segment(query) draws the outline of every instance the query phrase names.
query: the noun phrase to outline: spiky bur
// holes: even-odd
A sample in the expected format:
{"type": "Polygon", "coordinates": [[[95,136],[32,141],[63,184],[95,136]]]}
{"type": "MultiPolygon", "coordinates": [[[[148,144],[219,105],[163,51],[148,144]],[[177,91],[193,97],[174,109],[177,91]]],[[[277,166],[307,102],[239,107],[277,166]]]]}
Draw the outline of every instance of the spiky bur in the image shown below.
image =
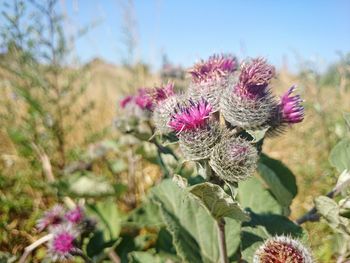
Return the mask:
{"type": "Polygon", "coordinates": [[[214,112],[219,110],[220,104],[220,100],[223,92],[228,86],[231,81],[232,83],[233,75],[237,68],[237,61],[235,57],[231,55],[212,55],[209,59],[205,61],[203,60],[196,64],[188,71],[191,76],[191,84],[189,88],[189,93],[192,98],[196,99],[205,98],[212,106],[214,112]]]}
{"type": "Polygon", "coordinates": [[[48,245],[49,251],[49,256],[52,261],[66,261],[72,259],[73,255],[77,250],[75,245],[75,241],[79,234],[72,226],[71,224],[63,224],[58,227],[52,232],[53,236],[48,245]]]}
{"type": "Polygon", "coordinates": [[[265,60],[261,58],[257,58],[250,61],[250,62],[242,64],[238,83],[226,89],[221,100],[221,109],[224,119],[233,125],[241,127],[245,129],[252,130],[264,128],[268,126],[267,123],[271,115],[271,111],[277,106],[274,98],[271,94],[268,86],[271,80],[275,75],[275,70],[273,66],[267,64],[265,60]]]}
{"type": "Polygon", "coordinates": [[[42,218],[39,219],[36,225],[37,228],[39,232],[40,232],[50,227],[54,227],[60,224],[61,224],[64,219],[64,208],[60,205],[54,205],[50,210],[46,211],[42,217],[42,218]]]}
{"type": "Polygon", "coordinates": [[[296,89],[296,86],[293,86],[287,90],[281,97],[279,104],[275,108],[272,114],[271,119],[269,123],[270,125],[269,134],[278,134],[284,130],[286,126],[291,125],[302,122],[304,118],[304,108],[302,105],[303,100],[301,99],[300,95],[293,95],[293,93],[296,89]]]}
{"type": "Polygon", "coordinates": [[[256,252],[254,256],[253,263],[314,263],[312,256],[310,252],[300,241],[284,236],[279,236],[268,239],[256,252]]]}
{"type": "Polygon", "coordinates": [[[209,157],[213,148],[219,140],[221,135],[220,128],[217,122],[211,120],[212,106],[207,101],[203,100],[196,102],[190,100],[187,106],[180,106],[172,117],[169,123],[169,127],[175,132],[176,132],[179,139],[180,148],[187,160],[196,160],[205,159],[209,157]]]}
{"type": "Polygon", "coordinates": [[[215,146],[212,152],[209,163],[212,168],[215,172],[217,176],[223,180],[231,182],[238,182],[246,179],[253,175],[257,165],[258,155],[257,151],[251,144],[251,143],[241,138],[235,137],[224,136],[220,143],[215,146]]]}

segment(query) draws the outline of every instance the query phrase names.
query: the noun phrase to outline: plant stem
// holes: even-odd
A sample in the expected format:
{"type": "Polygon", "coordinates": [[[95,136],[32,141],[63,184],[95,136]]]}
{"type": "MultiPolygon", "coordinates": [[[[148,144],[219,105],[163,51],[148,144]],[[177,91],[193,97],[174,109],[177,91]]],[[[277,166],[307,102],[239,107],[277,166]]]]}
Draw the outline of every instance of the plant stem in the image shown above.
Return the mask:
{"type": "Polygon", "coordinates": [[[225,236],[225,222],[224,218],[222,218],[217,220],[218,232],[218,236],[220,255],[220,262],[223,263],[229,263],[227,253],[226,241],[225,236]]]}

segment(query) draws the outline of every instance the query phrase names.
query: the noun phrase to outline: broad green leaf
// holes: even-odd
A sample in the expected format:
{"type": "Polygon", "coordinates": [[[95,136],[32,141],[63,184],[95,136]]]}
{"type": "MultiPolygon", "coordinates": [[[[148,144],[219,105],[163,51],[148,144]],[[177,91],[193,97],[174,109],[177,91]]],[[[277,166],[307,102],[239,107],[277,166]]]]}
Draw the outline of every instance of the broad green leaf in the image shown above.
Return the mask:
{"type": "Polygon", "coordinates": [[[350,220],[344,217],[340,216],[340,210],[338,205],[335,201],[328,197],[324,196],[320,196],[315,199],[315,205],[317,210],[326,220],[331,227],[335,230],[345,234],[350,235],[350,220]]]}
{"type": "Polygon", "coordinates": [[[204,206],[215,219],[219,219],[223,217],[227,217],[241,221],[245,221],[249,220],[249,215],[245,212],[242,209],[238,203],[232,199],[232,197],[225,193],[225,191],[219,186],[211,183],[205,182],[207,183],[203,183],[195,185],[190,188],[190,192],[197,197],[204,206]]]}
{"type": "Polygon", "coordinates": [[[265,213],[282,214],[283,210],[282,206],[279,204],[268,190],[264,188],[260,181],[257,178],[253,177],[245,181],[239,183],[238,192],[238,199],[242,207],[251,209],[254,213],[265,213]]]}
{"type": "Polygon", "coordinates": [[[258,165],[259,174],[264,180],[269,187],[270,190],[278,202],[283,208],[283,214],[288,215],[289,215],[290,212],[289,207],[292,203],[293,197],[292,193],[283,185],[280,179],[276,173],[266,165],[260,162],[258,165]]]}
{"type": "MultiPolygon", "coordinates": [[[[201,262],[210,263],[219,261],[219,252],[217,238],[217,227],[215,219],[209,216],[205,208],[197,201],[193,195],[189,193],[187,189],[182,189],[170,180],[164,180],[161,184],[152,189],[152,199],[158,203],[161,209],[164,221],[173,238],[173,242],[178,254],[184,262],[201,262]]],[[[225,218],[226,223],[227,245],[230,254],[237,250],[240,242],[239,230],[240,228],[238,222],[229,218],[225,218]]]]}
{"type": "Polygon", "coordinates": [[[148,200],[142,203],[142,205],[131,212],[127,220],[126,224],[142,228],[147,226],[150,227],[159,227],[163,225],[164,225],[160,212],[159,206],[153,202],[151,202],[148,200]]]}
{"type": "Polygon", "coordinates": [[[246,227],[242,228],[241,237],[242,242],[241,246],[242,252],[242,258],[247,262],[253,262],[253,257],[256,250],[263,244],[266,239],[270,237],[269,233],[266,230],[263,226],[259,226],[255,227],[246,227]]]}
{"type": "Polygon", "coordinates": [[[346,170],[350,171],[350,139],[343,139],[337,144],[336,145],[332,150],[329,157],[329,160],[332,166],[334,166],[340,173],[346,170]]]}
{"type": "Polygon", "coordinates": [[[255,143],[258,142],[264,138],[266,133],[268,129],[267,127],[266,129],[260,130],[245,130],[253,137],[253,141],[251,142],[255,143]]]}
{"type": "Polygon", "coordinates": [[[147,252],[135,251],[129,254],[129,263],[178,263],[182,262],[175,256],[170,254],[163,253],[159,253],[155,254],[154,252],[147,252]]]}
{"type": "Polygon", "coordinates": [[[88,206],[89,209],[97,219],[99,224],[99,228],[103,230],[104,238],[107,242],[111,240],[116,240],[119,236],[121,220],[122,219],[115,202],[111,199],[107,199],[109,200],[100,201],[95,204],[89,205],[88,206]]]}

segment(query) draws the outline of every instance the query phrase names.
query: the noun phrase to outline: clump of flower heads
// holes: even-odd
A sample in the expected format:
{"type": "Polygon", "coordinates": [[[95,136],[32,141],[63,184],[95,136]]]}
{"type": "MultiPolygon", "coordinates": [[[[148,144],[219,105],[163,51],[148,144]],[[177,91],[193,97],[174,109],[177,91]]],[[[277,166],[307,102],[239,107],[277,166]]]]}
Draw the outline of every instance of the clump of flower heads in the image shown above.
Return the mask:
{"type": "Polygon", "coordinates": [[[179,139],[180,147],[186,159],[191,160],[199,160],[208,158],[210,156],[212,149],[219,141],[221,133],[218,123],[213,120],[212,115],[212,107],[205,99],[194,103],[191,99],[186,106],[178,106],[178,108],[172,116],[169,122],[169,126],[177,135],[179,139]]]}
{"type": "Polygon", "coordinates": [[[308,248],[307,248],[299,241],[286,236],[277,236],[267,240],[255,253],[253,260],[253,263],[314,263],[313,258],[308,248]]]}
{"type": "Polygon", "coordinates": [[[236,58],[231,55],[214,55],[205,60],[203,60],[196,64],[188,71],[191,77],[191,81],[188,89],[179,94],[174,91],[174,84],[170,82],[160,87],[141,89],[135,97],[126,97],[120,105],[132,104],[134,100],[138,108],[151,114],[156,133],[168,135],[176,135],[179,142],[180,149],[186,160],[208,162],[216,177],[223,181],[235,183],[246,179],[253,175],[256,168],[260,150],[259,145],[250,135],[262,130],[268,135],[279,134],[288,126],[301,122],[305,116],[301,96],[294,95],[295,89],[294,85],[279,98],[273,94],[270,82],[276,76],[275,68],[262,58],[251,59],[242,63],[239,70],[236,58]]]}
{"type": "Polygon", "coordinates": [[[212,168],[218,177],[229,182],[236,182],[244,180],[250,177],[255,171],[258,158],[258,154],[256,148],[248,141],[240,138],[229,136],[224,136],[221,142],[214,147],[211,155],[209,163],[212,168]]]}
{"type": "Polygon", "coordinates": [[[51,209],[44,213],[43,217],[38,220],[37,227],[38,231],[48,230],[47,231],[51,237],[49,240],[48,247],[49,257],[54,261],[62,261],[71,260],[74,255],[80,255],[82,252],[78,245],[83,237],[95,229],[96,222],[92,219],[86,216],[83,206],[77,206],[72,209],[67,211],[62,205],[56,205],[51,209]]]}
{"type": "Polygon", "coordinates": [[[197,99],[205,98],[212,106],[214,112],[219,110],[221,97],[223,92],[229,85],[232,81],[233,75],[237,68],[237,61],[235,57],[231,55],[213,55],[207,60],[203,60],[196,64],[188,71],[191,76],[191,84],[189,88],[189,93],[192,99],[197,99]]]}

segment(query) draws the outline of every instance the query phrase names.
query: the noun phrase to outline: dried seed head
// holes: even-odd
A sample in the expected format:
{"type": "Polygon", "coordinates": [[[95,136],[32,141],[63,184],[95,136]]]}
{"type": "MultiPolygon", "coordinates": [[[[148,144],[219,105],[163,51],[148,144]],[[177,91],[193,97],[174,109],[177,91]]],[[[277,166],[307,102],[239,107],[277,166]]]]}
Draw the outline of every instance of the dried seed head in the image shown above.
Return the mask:
{"type": "Polygon", "coordinates": [[[189,88],[189,93],[192,98],[196,99],[205,98],[212,106],[214,111],[219,110],[221,95],[224,89],[231,83],[233,78],[233,74],[237,68],[237,62],[235,57],[231,55],[214,55],[205,61],[201,61],[193,66],[189,71],[191,75],[191,84],[189,88]]]}
{"type": "Polygon", "coordinates": [[[220,143],[215,146],[212,152],[209,163],[210,165],[217,175],[217,176],[223,180],[231,182],[238,182],[246,179],[253,175],[257,165],[258,155],[257,150],[252,146],[250,142],[240,138],[224,136],[220,143]]]}
{"type": "Polygon", "coordinates": [[[64,216],[64,208],[60,205],[54,205],[50,210],[46,211],[42,217],[42,218],[39,219],[36,225],[37,228],[40,232],[44,230],[49,227],[54,227],[58,225],[63,222],[64,216]]]}
{"type": "Polygon", "coordinates": [[[253,263],[314,263],[312,256],[310,252],[300,241],[284,236],[278,236],[269,239],[256,251],[254,256],[253,263]]]}
{"type": "Polygon", "coordinates": [[[72,259],[73,255],[72,255],[76,249],[74,242],[77,237],[78,237],[79,233],[73,228],[71,224],[65,224],[59,226],[53,230],[52,235],[53,233],[53,238],[50,240],[49,245],[49,252],[50,258],[54,261],[64,261],[72,259]]]}

